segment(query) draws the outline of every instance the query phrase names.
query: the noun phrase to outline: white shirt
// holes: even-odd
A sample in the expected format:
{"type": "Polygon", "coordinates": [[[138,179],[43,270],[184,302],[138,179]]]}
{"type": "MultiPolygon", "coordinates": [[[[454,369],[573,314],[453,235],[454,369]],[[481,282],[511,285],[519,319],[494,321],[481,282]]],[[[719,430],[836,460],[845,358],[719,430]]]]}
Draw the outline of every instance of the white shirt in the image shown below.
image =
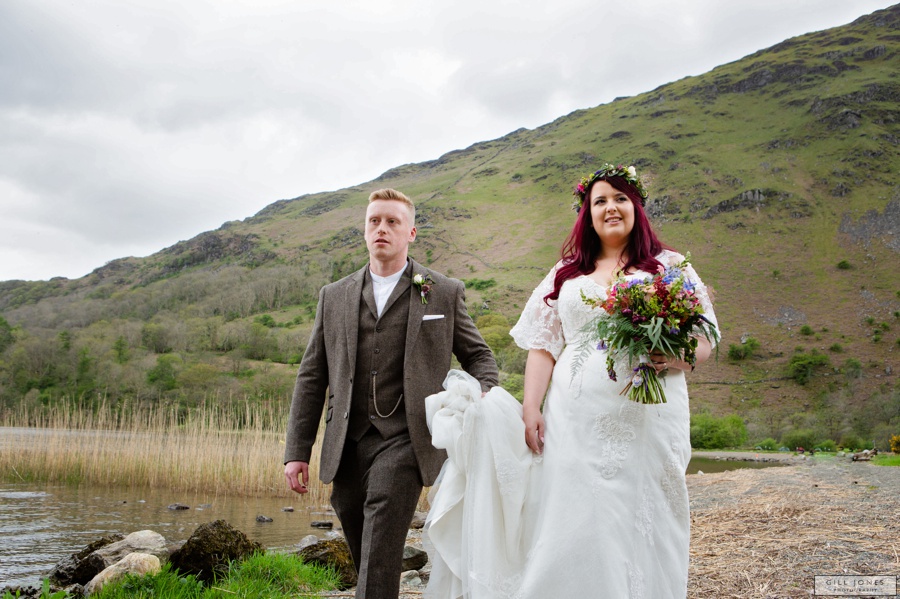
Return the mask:
{"type": "Polygon", "coordinates": [[[405,265],[400,271],[385,277],[377,275],[370,270],[370,275],[372,279],[374,297],[376,302],[377,312],[379,319],[387,301],[407,267],[405,265]]]}

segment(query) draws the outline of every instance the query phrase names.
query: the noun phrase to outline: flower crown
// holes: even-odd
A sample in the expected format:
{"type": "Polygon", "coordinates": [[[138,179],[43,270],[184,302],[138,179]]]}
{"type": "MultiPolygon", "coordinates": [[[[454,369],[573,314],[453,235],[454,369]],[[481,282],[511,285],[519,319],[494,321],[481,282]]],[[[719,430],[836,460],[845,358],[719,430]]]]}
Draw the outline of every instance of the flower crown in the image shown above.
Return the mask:
{"type": "Polygon", "coordinates": [[[605,163],[601,168],[590,175],[583,176],[579,184],[575,186],[573,193],[575,197],[572,208],[577,212],[580,211],[585,199],[587,192],[595,181],[612,177],[621,177],[634,186],[641,198],[642,207],[649,195],[637,174],[634,166],[613,165],[609,163],[605,163]]]}

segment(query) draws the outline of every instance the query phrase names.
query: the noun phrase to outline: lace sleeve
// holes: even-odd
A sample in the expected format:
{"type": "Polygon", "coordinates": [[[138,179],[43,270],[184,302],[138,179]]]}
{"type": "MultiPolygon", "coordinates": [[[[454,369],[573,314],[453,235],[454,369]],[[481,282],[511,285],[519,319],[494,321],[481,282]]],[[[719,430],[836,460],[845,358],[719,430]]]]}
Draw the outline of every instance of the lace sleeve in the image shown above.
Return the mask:
{"type": "MultiPolygon", "coordinates": [[[[691,264],[684,270],[686,278],[693,282],[695,286],[695,294],[699,298],[704,311],[704,316],[714,324],[720,337],[718,342],[721,342],[721,330],[718,325],[712,302],[707,288],[698,275],[691,264]]],[[[657,258],[665,265],[669,266],[680,263],[685,257],[675,252],[666,251],[657,258]]],[[[716,343],[712,343],[714,348],[716,343]]]]}
{"type": "Polygon", "coordinates": [[[549,305],[544,302],[544,297],[552,291],[557,270],[559,264],[556,264],[533,292],[516,324],[510,332],[516,344],[523,349],[539,349],[548,351],[556,360],[564,348],[565,342],[562,325],[557,307],[557,301],[549,300],[549,305]]]}

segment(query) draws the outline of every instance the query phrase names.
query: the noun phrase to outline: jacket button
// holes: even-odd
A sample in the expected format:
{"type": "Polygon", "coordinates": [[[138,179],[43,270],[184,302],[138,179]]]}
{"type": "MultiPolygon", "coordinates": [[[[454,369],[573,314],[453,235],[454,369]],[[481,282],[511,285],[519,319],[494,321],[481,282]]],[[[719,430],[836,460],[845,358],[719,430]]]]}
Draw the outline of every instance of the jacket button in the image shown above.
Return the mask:
{"type": "Polygon", "coordinates": [[[375,416],[373,414],[371,417],[370,415],[370,420],[375,420],[375,416]]]}
{"type": "Polygon", "coordinates": [[[343,418],[346,419],[348,418],[348,412],[345,411],[343,415],[343,418]]]}
{"type": "Polygon", "coordinates": [[[378,348],[377,347],[374,351],[375,354],[379,354],[380,353],[380,349],[378,348]]]}
{"type": "Polygon", "coordinates": [[[376,370],[372,370],[371,373],[373,375],[377,375],[378,373],[378,371],[376,370]]]}

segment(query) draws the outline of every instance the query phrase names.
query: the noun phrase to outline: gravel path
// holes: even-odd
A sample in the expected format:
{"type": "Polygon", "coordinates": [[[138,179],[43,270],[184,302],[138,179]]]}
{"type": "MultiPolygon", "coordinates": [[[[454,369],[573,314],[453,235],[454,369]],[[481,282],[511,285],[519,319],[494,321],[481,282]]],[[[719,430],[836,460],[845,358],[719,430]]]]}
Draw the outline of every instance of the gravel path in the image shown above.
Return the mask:
{"type": "MultiPolygon", "coordinates": [[[[693,599],[787,599],[813,597],[814,575],[859,574],[900,576],[900,468],[875,466],[866,462],[853,462],[847,457],[806,457],[789,454],[764,454],[787,463],[787,467],[732,470],[724,473],[688,475],[692,525],[688,598],[693,599]]],[[[424,587],[403,585],[399,599],[421,599],[424,587]]],[[[756,454],[698,452],[705,457],[745,459],[756,454]]],[[[418,531],[410,531],[409,543],[421,547],[418,531]]],[[[322,594],[328,597],[353,597],[352,592],[322,594]]]]}

